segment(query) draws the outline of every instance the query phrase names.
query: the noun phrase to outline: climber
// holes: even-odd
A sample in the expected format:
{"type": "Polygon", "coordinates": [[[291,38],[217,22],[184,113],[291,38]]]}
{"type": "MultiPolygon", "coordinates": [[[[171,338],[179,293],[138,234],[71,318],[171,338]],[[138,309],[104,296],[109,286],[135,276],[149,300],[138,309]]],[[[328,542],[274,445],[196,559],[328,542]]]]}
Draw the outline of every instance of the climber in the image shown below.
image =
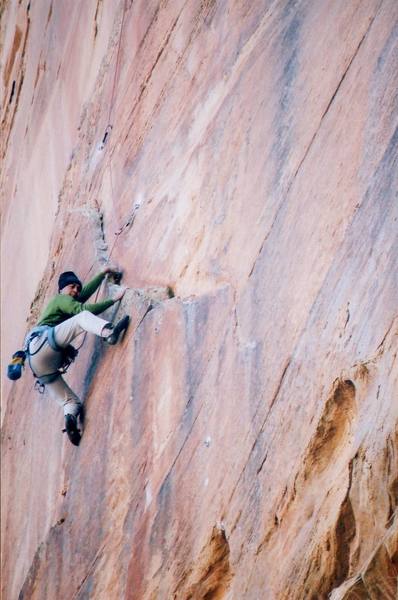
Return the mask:
{"type": "Polygon", "coordinates": [[[70,344],[76,337],[85,332],[90,332],[100,337],[110,345],[116,344],[120,335],[128,326],[129,317],[125,316],[115,325],[97,316],[122,298],[127,288],[122,287],[114,297],[95,303],[85,303],[99,287],[107,274],[116,273],[115,269],[107,266],[85,286],[71,270],[60,275],[58,283],[58,294],[49,301],[37,325],[28,333],[25,343],[26,352],[32,372],[37,379],[41,387],[45,386],[51,395],[64,410],[65,429],[71,442],[77,446],[80,441],[80,433],[76,419],[82,415],[82,404],[80,400],[63,379],[62,374],[77,355],[77,350],[70,344]]]}

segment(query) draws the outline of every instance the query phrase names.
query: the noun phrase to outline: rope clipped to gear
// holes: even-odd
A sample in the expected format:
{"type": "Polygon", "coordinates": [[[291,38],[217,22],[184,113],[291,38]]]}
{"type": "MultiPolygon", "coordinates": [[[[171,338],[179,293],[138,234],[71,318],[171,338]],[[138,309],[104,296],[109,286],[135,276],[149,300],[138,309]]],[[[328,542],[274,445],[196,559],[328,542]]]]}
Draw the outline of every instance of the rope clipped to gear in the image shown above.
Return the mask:
{"type": "MultiPolygon", "coordinates": [[[[116,82],[119,77],[121,41],[122,39],[125,21],[125,17],[127,9],[127,0],[123,0],[123,10],[117,49],[115,69],[113,80],[111,96],[108,115],[108,124],[106,127],[99,149],[102,150],[106,147],[107,142],[113,129],[111,121],[112,114],[114,109],[115,101],[116,82]]],[[[112,169],[112,154],[110,150],[107,151],[108,164],[105,168],[102,177],[109,166],[112,206],[115,206],[114,198],[115,196],[114,191],[112,169]]],[[[123,228],[119,228],[115,235],[116,236],[109,254],[108,261],[109,262],[111,258],[117,239],[123,228]]],[[[86,278],[94,267],[95,261],[90,267],[86,275],[86,278]]],[[[95,299],[97,299],[99,290],[98,289],[95,299]]]]}

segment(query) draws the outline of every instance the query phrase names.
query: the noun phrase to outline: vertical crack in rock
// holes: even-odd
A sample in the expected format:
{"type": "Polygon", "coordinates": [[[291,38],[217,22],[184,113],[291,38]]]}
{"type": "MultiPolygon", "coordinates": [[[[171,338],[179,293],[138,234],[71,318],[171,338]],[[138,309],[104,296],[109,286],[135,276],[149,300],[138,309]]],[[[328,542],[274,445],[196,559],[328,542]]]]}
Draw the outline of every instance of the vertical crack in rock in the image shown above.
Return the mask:
{"type": "Polygon", "coordinates": [[[94,231],[94,245],[97,258],[99,264],[103,264],[107,263],[109,259],[107,251],[108,251],[108,245],[106,241],[105,231],[104,226],[104,216],[97,203],[95,203],[88,216],[92,220],[94,231]]]}
{"type": "Polygon", "coordinates": [[[51,2],[47,18],[46,25],[46,30],[48,26],[52,16],[53,12],[53,2],[51,2]]]}
{"type": "Polygon", "coordinates": [[[12,101],[14,96],[15,90],[16,82],[17,81],[13,80],[12,87],[9,100],[9,103],[10,105],[12,101]]]}
{"type": "MultiPolygon", "coordinates": [[[[150,118],[148,118],[148,123],[152,122],[154,114],[159,107],[167,89],[171,84],[183,61],[188,49],[200,30],[202,21],[208,21],[209,17],[214,11],[216,4],[215,0],[208,0],[206,1],[201,1],[199,8],[199,12],[194,21],[194,25],[187,42],[184,48],[176,61],[174,70],[170,75],[165,86],[161,90],[159,94],[159,98],[155,105],[150,118]]],[[[152,77],[153,73],[170,41],[172,35],[175,30],[188,2],[185,2],[173,23],[154,61],[149,73],[141,85],[139,96],[128,116],[129,121],[132,117],[152,77]]],[[[159,19],[160,7],[158,7],[152,20],[148,27],[137,51],[137,55],[145,44],[145,40],[154,23],[159,19]]],[[[132,128],[134,125],[134,118],[127,130],[127,134],[124,139],[124,141],[128,139],[132,128]]]]}
{"type": "Polygon", "coordinates": [[[22,36],[23,35],[21,29],[16,24],[15,32],[11,49],[8,59],[4,68],[3,77],[4,88],[7,88],[10,78],[13,67],[15,63],[16,56],[21,44],[22,36]]]}
{"type": "MultiPolygon", "coordinates": [[[[16,83],[17,77],[13,84],[14,93],[17,86],[17,91],[15,100],[15,104],[5,140],[2,149],[2,156],[5,156],[7,149],[9,140],[18,108],[21,91],[25,76],[26,64],[26,48],[29,35],[31,20],[27,11],[26,22],[27,20],[25,35],[23,42],[21,54],[21,62],[19,80],[18,86],[16,83]]],[[[5,127],[8,112],[10,108],[12,98],[10,98],[10,102],[6,105],[5,113],[1,125],[5,127]]],[[[10,74],[15,61],[15,56],[18,51],[20,42],[16,44],[15,55],[11,57],[11,61],[10,74]]]]}
{"type": "Polygon", "coordinates": [[[316,546],[306,563],[307,567],[303,580],[302,586],[305,591],[306,597],[317,598],[329,598],[331,592],[339,586],[349,575],[350,568],[351,546],[356,534],[356,523],[350,496],[354,458],[349,463],[349,471],[347,488],[345,496],[338,513],[334,527],[328,533],[322,542],[316,546]]]}
{"type": "MultiPolygon", "coordinates": [[[[65,236],[68,235],[68,225],[70,217],[73,213],[78,213],[86,217],[92,223],[94,232],[93,241],[96,257],[99,264],[105,264],[108,260],[108,246],[106,242],[104,229],[103,216],[97,205],[91,207],[85,206],[69,209],[67,209],[65,215],[62,209],[67,208],[66,189],[68,186],[68,174],[71,168],[68,169],[64,185],[60,193],[56,218],[62,225],[61,232],[59,236],[54,235],[49,254],[49,262],[39,283],[33,300],[30,307],[30,314],[27,320],[28,327],[33,325],[38,319],[42,306],[44,297],[48,288],[54,277],[57,264],[57,257],[60,257],[63,249],[65,236]]],[[[93,264],[89,271],[85,276],[86,279],[95,264],[93,264]]]]}
{"type": "MultiPolygon", "coordinates": [[[[240,473],[238,478],[233,488],[229,499],[229,503],[230,503],[247,468],[260,437],[263,432],[271,411],[280,392],[285,378],[291,363],[291,357],[287,361],[280,378],[275,392],[274,393],[268,410],[259,431],[258,432],[255,440],[251,448],[247,459],[243,468],[240,473]]],[[[257,474],[260,473],[266,460],[267,456],[267,451],[265,456],[262,460],[259,467],[257,469],[257,474]]]]}
{"type": "Polygon", "coordinates": [[[96,11],[95,10],[94,21],[94,39],[97,37],[98,33],[98,19],[99,9],[102,2],[102,0],[97,0],[96,11]]]}
{"type": "Polygon", "coordinates": [[[350,550],[351,544],[355,537],[356,533],[356,526],[355,517],[350,498],[350,494],[352,483],[353,461],[352,459],[349,464],[349,480],[346,495],[340,509],[335,528],[335,565],[334,572],[331,577],[330,589],[328,593],[346,579],[349,574],[350,564],[350,550]]]}
{"type": "Polygon", "coordinates": [[[94,342],[94,346],[93,350],[90,355],[90,361],[85,374],[82,388],[81,397],[83,400],[89,395],[89,391],[92,383],[94,379],[103,357],[105,353],[105,345],[102,339],[96,337],[94,342]]]}
{"type": "MultiPolygon", "coordinates": [[[[124,142],[128,139],[131,134],[131,130],[133,127],[135,122],[132,118],[136,109],[139,104],[144,93],[151,79],[155,69],[169,42],[172,34],[175,29],[177,24],[184,9],[186,2],[178,15],[175,19],[171,27],[167,33],[165,39],[162,44],[160,49],[148,73],[140,87],[140,91],[138,97],[133,106],[129,114],[129,119],[131,119],[131,123],[127,130],[126,134],[123,141],[124,142]]],[[[160,8],[158,8],[152,21],[145,35],[146,36],[152,25],[157,20],[159,13],[160,8]]],[[[143,40],[146,38],[144,36],[143,40]]]]}
{"type": "Polygon", "coordinates": [[[173,597],[176,600],[220,600],[224,598],[228,589],[233,576],[231,570],[229,561],[230,549],[223,527],[214,526],[209,542],[203,547],[199,556],[195,561],[194,565],[187,569],[174,590],[173,597]]]}
{"type": "Polygon", "coordinates": [[[33,596],[35,585],[42,563],[45,550],[45,544],[44,542],[39,545],[37,549],[25,580],[18,596],[18,600],[30,600],[33,596]]]}
{"type": "Polygon", "coordinates": [[[97,563],[102,556],[105,545],[104,543],[98,551],[95,556],[88,569],[86,574],[83,579],[80,583],[75,593],[72,598],[72,600],[76,600],[80,597],[83,598],[87,596],[80,596],[82,591],[84,595],[84,586],[88,579],[94,571],[97,563]]]}
{"type": "Polygon", "coordinates": [[[45,540],[40,543],[35,553],[31,564],[19,593],[18,600],[30,600],[35,597],[35,593],[40,585],[40,571],[46,568],[47,564],[49,549],[55,550],[54,545],[56,546],[59,541],[59,537],[62,535],[60,526],[64,523],[65,519],[60,519],[57,523],[50,528],[45,540]]]}
{"type": "Polygon", "coordinates": [[[96,257],[99,264],[104,264],[109,261],[108,252],[108,245],[106,241],[104,225],[104,219],[103,214],[96,202],[92,205],[84,205],[74,208],[68,210],[69,213],[78,213],[87,218],[92,225],[93,233],[93,241],[96,257]]]}
{"type": "Polygon", "coordinates": [[[286,196],[289,193],[290,189],[302,166],[322,126],[323,121],[330,109],[348,73],[364,42],[380,10],[383,1],[381,1],[374,15],[370,21],[368,27],[360,41],[339,81],[333,94],[327,106],[322,115],[317,128],[306,149],[302,158],[290,182],[286,192],[286,196]]]}
{"type": "Polygon", "coordinates": [[[382,349],[389,334],[392,329],[395,322],[398,318],[396,315],[392,321],[382,339],[380,343],[377,347],[377,351],[381,350],[382,349]]]}
{"type": "MultiPolygon", "coordinates": [[[[284,197],[277,210],[274,218],[264,238],[248,276],[249,279],[255,270],[256,265],[262,254],[265,245],[275,224],[278,219],[282,209],[286,202],[292,186],[300,171],[322,126],[323,122],[333,103],[343,83],[369,32],[380,10],[383,1],[381,1],[369,23],[368,27],[357,46],[330,99],[322,115],[311,139],[307,146],[299,163],[284,193],[284,197]]],[[[291,30],[295,32],[298,26],[296,22],[291,30]]],[[[282,104],[287,103],[285,94],[282,99],[282,104]]],[[[289,65],[293,65],[294,57],[289,60],[289,65]]]]}
{"type": "Polygon", "coordinates": [[[147,86],[152,77],[153,73],[169,43],[171,37],[175,29],[180,17],[181,13],[180,12],[174,21],[153,63],[141,87],[140,93],[137,101],[137,105],[138,105],[147,86]]]}
{"type": "Polygon", "coordinates": [[[351,316],[349,308],[350,304],[350,302],[347,303],[346,311],[346,315],[345,322],[343,327],[343,331],[345,331],[350,320],[351,316]]]}
{"type": "Polygon", "coordinates": [[[397,512],[398,502],[398,475],[397,471],[398,461],[397,455],[398,449],[398,431],[395,431],[395,434],[388,436],[386,450],[386,461],[387,475],[389,479],[388,496],[389,494],[389,512],[386,526],[388,527],[390,523],[394,518],[397,512]]]}

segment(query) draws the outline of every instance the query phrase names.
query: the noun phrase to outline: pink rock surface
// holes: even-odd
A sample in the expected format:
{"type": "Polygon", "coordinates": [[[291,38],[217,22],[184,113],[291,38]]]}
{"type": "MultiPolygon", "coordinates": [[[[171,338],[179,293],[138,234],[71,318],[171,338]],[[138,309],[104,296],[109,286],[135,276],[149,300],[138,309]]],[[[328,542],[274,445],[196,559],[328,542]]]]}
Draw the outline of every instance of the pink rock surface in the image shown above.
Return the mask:
{"type": "Polygon", "coordinates": [[[58,273],[72,268],[86,281],[107,259],[122,266],[129,290],[117,314],[131,314],[131,324],[122,344],[108,349],[89,336],[66,379],[84,401],[87,415],[81,445],[75,449],[62,434],[62,412],[47,396],[37,397],[30,372],[16,383],[2,379],[2,592],[4,600],[105,599],[238,599],[257,600],[395,598],[398,560],[397,355],[398,316],[397,175],[398,4],[394,0],[268,1],[80,2],[5,2],[1,27],[2,369],[56,288],[58,273]]]}

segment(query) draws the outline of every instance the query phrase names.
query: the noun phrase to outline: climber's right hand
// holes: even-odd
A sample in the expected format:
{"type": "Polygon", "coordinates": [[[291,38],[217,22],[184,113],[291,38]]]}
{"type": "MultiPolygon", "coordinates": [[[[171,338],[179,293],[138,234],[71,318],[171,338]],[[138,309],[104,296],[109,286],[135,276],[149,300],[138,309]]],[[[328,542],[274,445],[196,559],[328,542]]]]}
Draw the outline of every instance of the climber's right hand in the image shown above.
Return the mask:
{"type": "Polygon", "coordinates": [[[112,265],[106,265],[104,266],[103,266],[100,272],[105,275],[108,274],[117,273],[121,270],[117,267],[112,265]]]}
{"type": "Polygon", "coordinates": [[[127,289],[127,287],[121,287],[121,288],[116,294],[113,298],[113,299],[115,302],[121,300],[123,297],[127,289]]]}

